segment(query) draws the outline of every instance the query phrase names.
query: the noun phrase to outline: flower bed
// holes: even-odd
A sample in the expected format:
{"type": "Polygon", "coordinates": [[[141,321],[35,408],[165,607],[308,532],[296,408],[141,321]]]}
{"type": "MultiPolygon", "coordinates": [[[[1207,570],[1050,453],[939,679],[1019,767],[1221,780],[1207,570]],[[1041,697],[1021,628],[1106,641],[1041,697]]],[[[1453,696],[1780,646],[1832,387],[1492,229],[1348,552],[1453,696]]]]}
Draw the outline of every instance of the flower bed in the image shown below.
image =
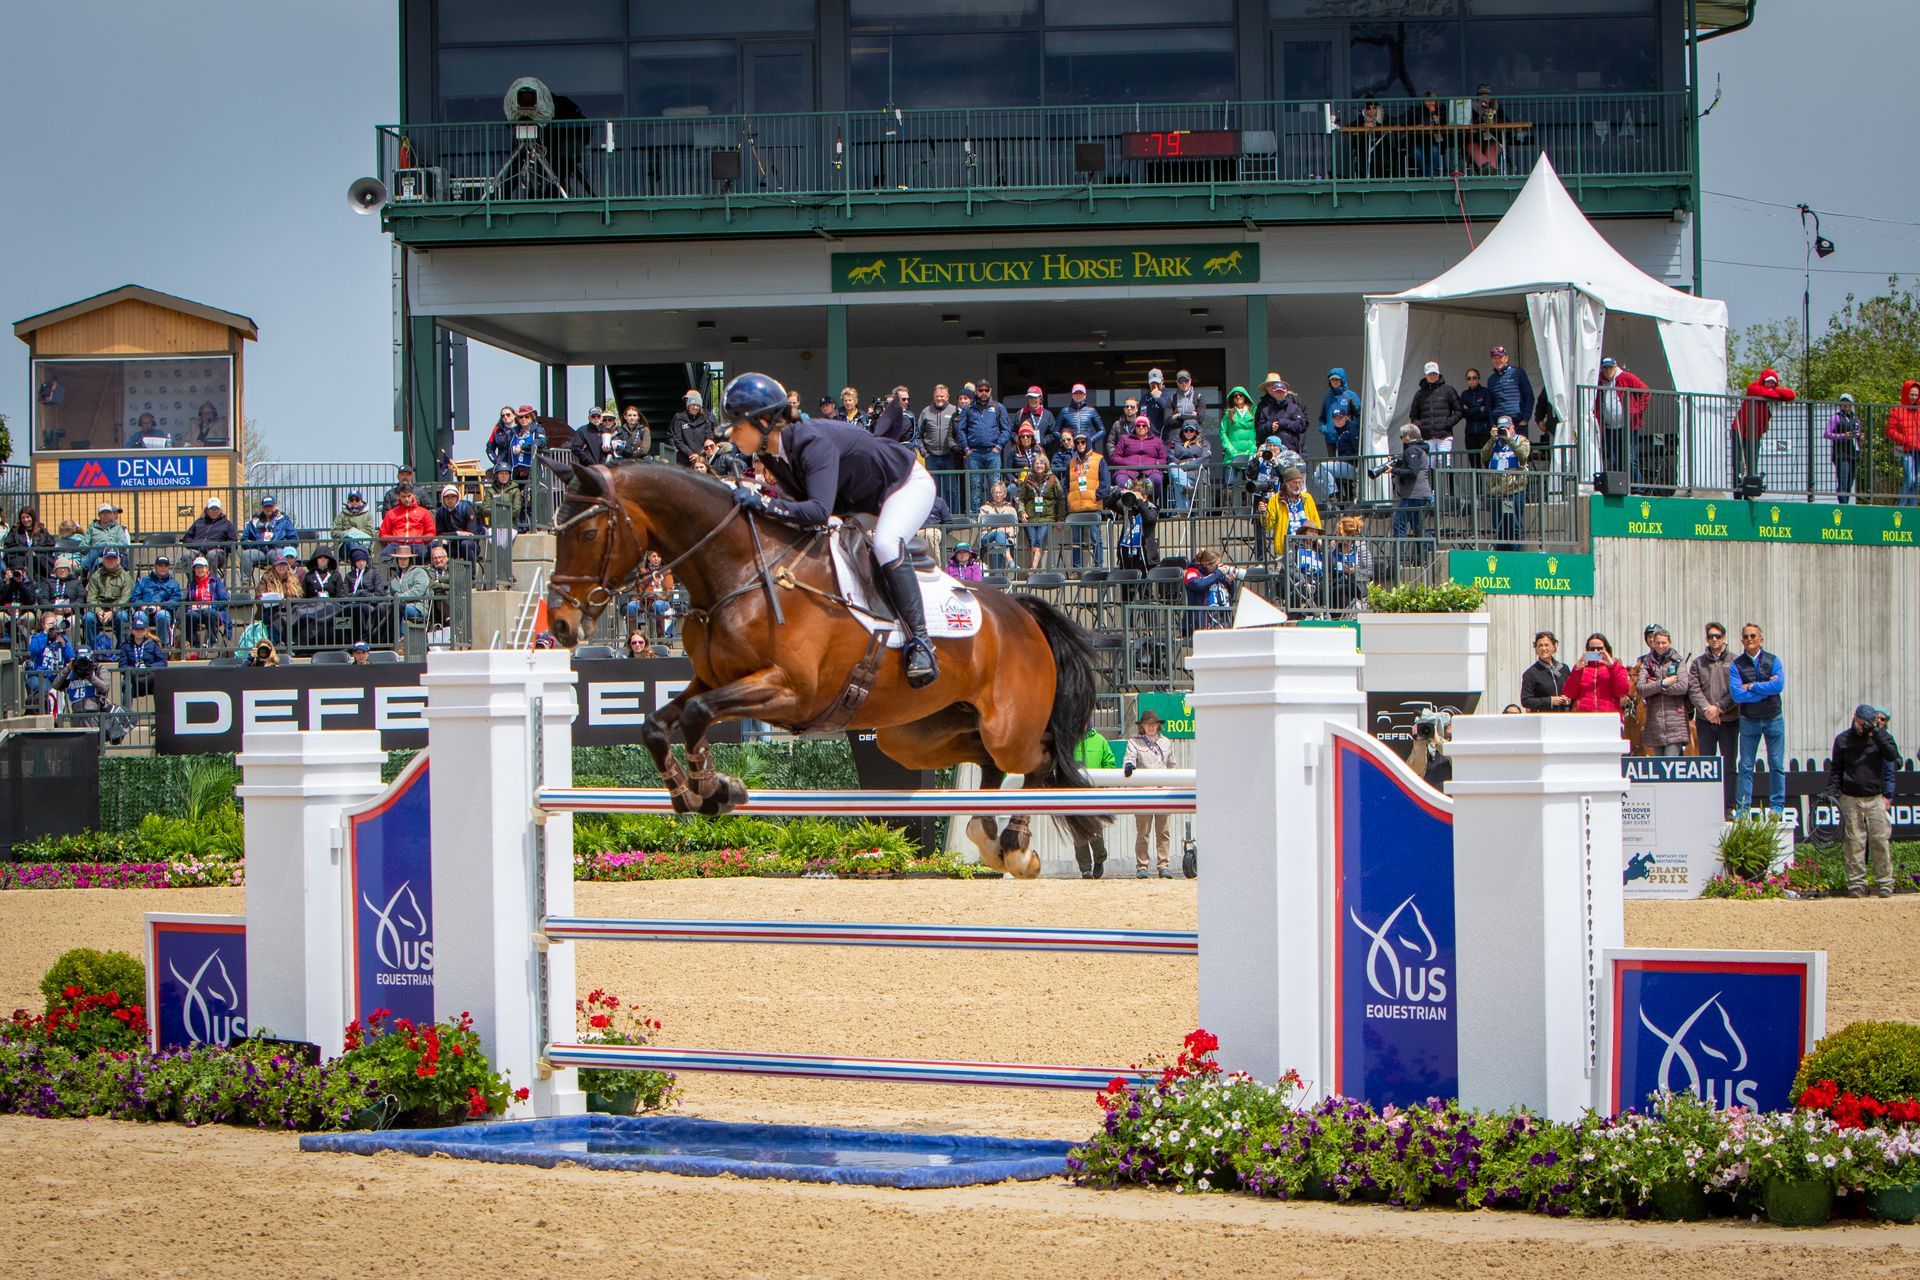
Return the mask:
{"type": "Polygon", "coordinates": [[[198,888],[244,885],[244,862],[196,859],[178,862],[72,863],[0,863],[0,890],[37,889],[198,888]]]}

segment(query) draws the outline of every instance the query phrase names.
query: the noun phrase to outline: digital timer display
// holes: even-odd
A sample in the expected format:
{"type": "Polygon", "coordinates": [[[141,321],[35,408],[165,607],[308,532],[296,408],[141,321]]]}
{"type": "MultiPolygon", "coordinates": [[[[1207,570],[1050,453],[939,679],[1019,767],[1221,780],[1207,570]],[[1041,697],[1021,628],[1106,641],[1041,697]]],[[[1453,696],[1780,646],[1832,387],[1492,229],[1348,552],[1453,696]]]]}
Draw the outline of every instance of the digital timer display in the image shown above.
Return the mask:
{"type": "Polygon", "coordinates": [[[1220,130],[1168,130],[1160,131],[1123,133],[1121,138],[1123,157],[1127,159],[1195,159],[1236,158],[1242,153],[1239,132],[1220,130]]]}

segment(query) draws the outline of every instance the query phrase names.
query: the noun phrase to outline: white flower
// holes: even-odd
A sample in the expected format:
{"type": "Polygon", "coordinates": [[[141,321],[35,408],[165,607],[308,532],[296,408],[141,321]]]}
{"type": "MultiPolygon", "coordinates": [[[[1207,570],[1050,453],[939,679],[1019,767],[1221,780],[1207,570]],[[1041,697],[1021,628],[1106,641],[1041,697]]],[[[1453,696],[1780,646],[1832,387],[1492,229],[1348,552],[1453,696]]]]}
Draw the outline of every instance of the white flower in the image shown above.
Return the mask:
{"type": "Polygon", "coordinates": [[[1837,1160],[1835,1156],[1827,1153],[1822,1162],[1825,1167],[1830,1169],[1836,1166],[1837,1160]]]}

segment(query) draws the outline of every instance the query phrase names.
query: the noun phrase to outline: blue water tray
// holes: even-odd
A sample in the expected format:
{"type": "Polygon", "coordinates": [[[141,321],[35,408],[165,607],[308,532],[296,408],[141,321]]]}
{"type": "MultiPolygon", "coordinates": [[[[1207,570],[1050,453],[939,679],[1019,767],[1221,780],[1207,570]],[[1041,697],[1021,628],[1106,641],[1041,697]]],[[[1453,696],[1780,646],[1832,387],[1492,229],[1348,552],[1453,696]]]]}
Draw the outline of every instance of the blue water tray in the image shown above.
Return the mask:
{"type": "Polygon", "coordinates": [[[365,1154],[387,1151],[549,1167],[566,1163],[585,1168],[661,1172],[698,1176],[721,1175],[906,1188],[942,1188],[1015,1180],[1034,1180],[1062,1174],[1072,1143],[1054,1140],[915,1134],[838,1128],[732,1123],[685,1117],[621,1117],[591,1114],[540,1120],[468,1124],[445,1128],[302,1136],[300,1150],[365,1154]]]}

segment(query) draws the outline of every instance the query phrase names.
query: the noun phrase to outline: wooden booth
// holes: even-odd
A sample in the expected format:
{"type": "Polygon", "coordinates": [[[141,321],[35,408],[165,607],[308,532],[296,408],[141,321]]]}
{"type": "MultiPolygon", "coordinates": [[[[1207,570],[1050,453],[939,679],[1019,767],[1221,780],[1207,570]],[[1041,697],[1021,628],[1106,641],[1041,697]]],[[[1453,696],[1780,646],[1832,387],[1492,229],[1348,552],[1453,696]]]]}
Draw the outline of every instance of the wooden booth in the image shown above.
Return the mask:
{"type": "Polygon", "coordinates": [[[232,487],[244,483],[243,343],[257,338],[257,326],[247,317],[136,285],[128,285],[18,321],[13,332],[30,347],[32,410],[26,433],[41,521],[53,531],[66,519],[86,527],[105,500],[119,506],[136,539],[148,532],[183,529],[215,493],[230,503],[232,487]]]}

